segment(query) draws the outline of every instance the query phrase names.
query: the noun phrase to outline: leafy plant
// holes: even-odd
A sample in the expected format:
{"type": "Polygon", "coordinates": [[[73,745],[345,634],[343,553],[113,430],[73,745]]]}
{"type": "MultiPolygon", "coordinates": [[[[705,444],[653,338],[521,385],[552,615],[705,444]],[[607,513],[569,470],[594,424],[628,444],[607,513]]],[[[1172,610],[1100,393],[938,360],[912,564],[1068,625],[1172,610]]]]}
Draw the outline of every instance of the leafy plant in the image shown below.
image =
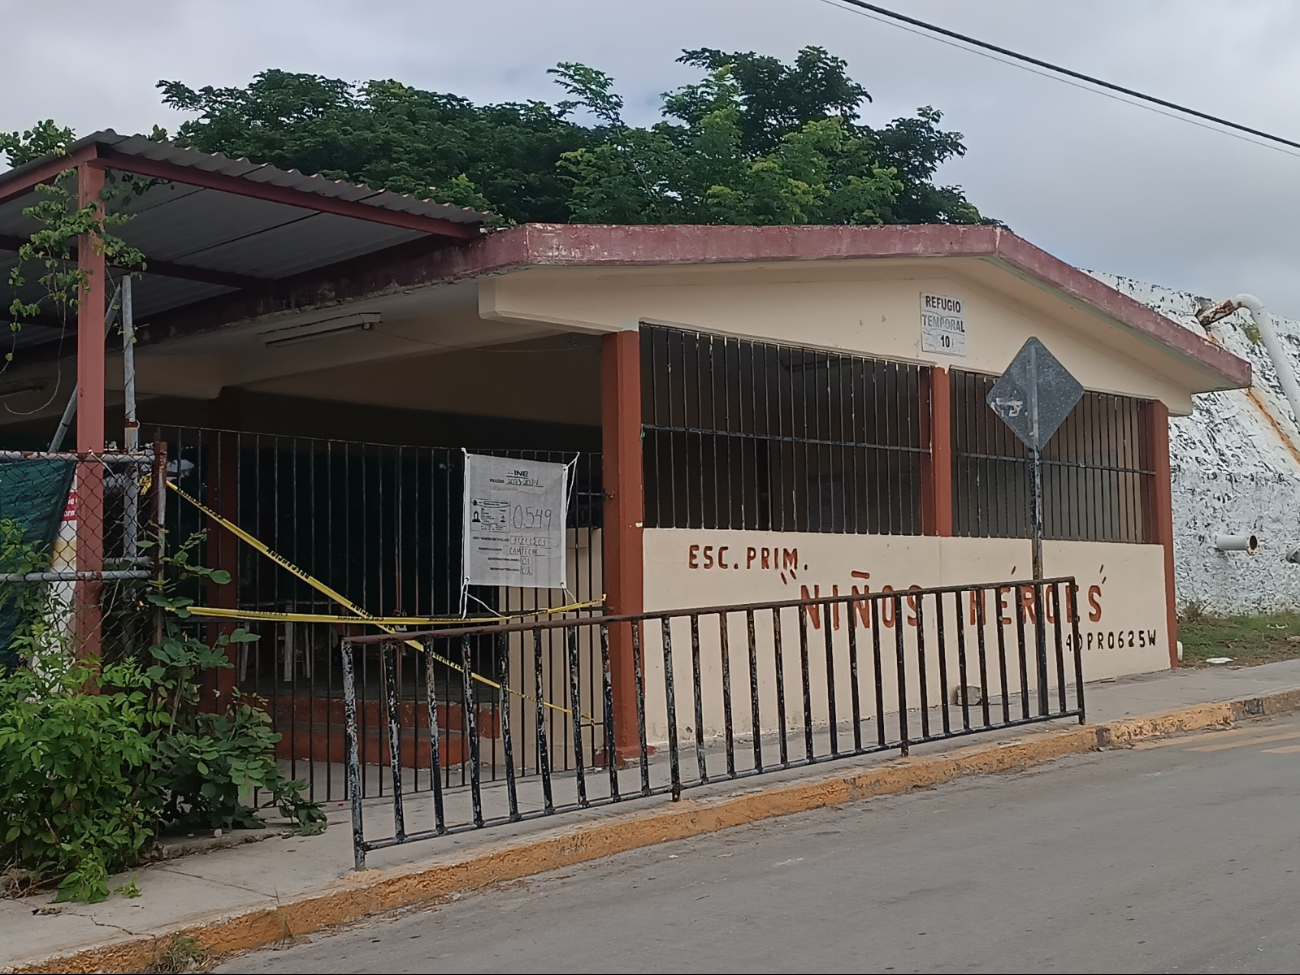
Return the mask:
{"type": "Polygon", "coordinates": [[[41,882],[58,881],[58,899],[97,902],[109,896],[108,876],[134,863],[155,829],[163,801],[153,777],[160,714],[148,680],[133,660],[91,668],[61,652],[41,651],[38,667],[19,669],[0,681],[0,823],[6,824],[0,842],[3,859],[23,865],[41,882]]]}
{"type": "MultiPolygon", "coordinates": [[[[0,585],[0,613],[11,617],[12,631],[7,634],[7,646],[0,646],[0,678],[4,675],[8,663],[29,660],[43,648],[60,639],[54,618],[52,592],[46,587],[35,588],[18,584],[0,585]]],[[[0,571],[9,574],[23,575],[47,568],[48,564],[40,547],[27,541],[22,526],[12,518],[2,518],[0,522],[0,571]]]]}
{"type": "Polygon", "coordinates": [[[168,824],[203,829],[255,828],[261,824],[250,801],[254,789],[268,793],[267,806],[278,808],[307,834],[323,831],[326,819],[319,807],[303,798],[304,782],[286,780],[274,758],[274,747],[280,739],[259,701],[235,693],[228,701],[218,702],[217,710],[204,710],[199,696],[203,674],[232,666],[227,651],[231,646],[259,639],[242,628],[220,634],[212,645],[198,637],[186,623],[193,600],[181,593],[187,582],[198,580],[224,585],[231,583],[229,572],[196,564],[192,557],[203,537],[196,534],[167,559],[167,582],[148,595],[147,601],[165,612],[162,640],[149,648],[151,659],[145,671],[160,695],[168,730],[158,743],[159,782],[166,796],[162,817],[168,824]]]}
{"type": "MultiPolygon", "coordinates": [[[[137,863],[149,840],[167,825],[207,830],[260,826],[252,799],[254,789],[266,794],[265,806],[276,807],[304,833],[320,832],[327,822],[321,809],[303,796],[304,783],[286,780],[273,758],[278,737],[257,701],[237,696],[208,711],[199,697],[203,677],[210,669],[230,666],[226,647],[257,638],[239,629],[208,645],[187,628],[189,599],[177,594],[192,579],[227,584],[229,574],[192,563],[197,536],[166,560],[165,580],[144,601],[124,602],[121,612],[167,611],[162,639],[149,647],[92,665],[72,655],[67,635],[52,618],[46,587],[29,585],[0,587],[5,597],[16,601],[21,621],[13,639],[26,663],[0,681],[0,861],[30,872],[36,884],[58,883],[58,899],[97,902],[110,896],[109,875],[137,863]]],[[[0,566],[40,566],[40,554],[12,524],[0,523],[0,566]]],[[[121,891],[127,897],[139,892],[132,880],[121,891]]]]}
{"type": "MultiPolygon", "coordinates": [[[[79,205],[76,188],[77,173],[71,168],[52,181],[37,186],[38,201],[22,209],[22,215],[38,227],[18,246],[17,261],[9,271],[8,282],[13,294],[8,307],[11,331],[16,334],[26,320],[38,318],[47,304],[65,326],[82,299],[89,298],[87,272],[78,266],[76,249],[83,240],[102,254],[107,265],[138,272],[145,269],[144,255],[112,231],[132,219],[116,205],[152,184],[127,175],[108,172],[100,198],[79,205]],[[24,300],[22,292],[33,272],[42,292],[33,300],[24,300]]],[[[65,155],[75,136],[72,130],[46,120],[23,132],[0,132],[0,148],[14,166],[47,155],[65,155]]],[[[5,355],[5,361],[13,361],[13,347],[5,355]]],[[[104,301],[103,295],[90,300],[104,301]]]]}
{"type": "Polygon", "coordinates": [[[263,709],[249,704],[237,693],[223,713],[195,712],[185,727],[179,727],[158,742],[167,798],[162,816],[169,824],[202,829],[258,828],[261,824],[255,808],[247,801],[253,789],[269,794],[268,806],[275,806],[307,835],[322,832],[326,821],[322,810],[302,797],[303,782],[288,781],[270,756],[281,735],[272,731],[270,718],[263,709]]]}

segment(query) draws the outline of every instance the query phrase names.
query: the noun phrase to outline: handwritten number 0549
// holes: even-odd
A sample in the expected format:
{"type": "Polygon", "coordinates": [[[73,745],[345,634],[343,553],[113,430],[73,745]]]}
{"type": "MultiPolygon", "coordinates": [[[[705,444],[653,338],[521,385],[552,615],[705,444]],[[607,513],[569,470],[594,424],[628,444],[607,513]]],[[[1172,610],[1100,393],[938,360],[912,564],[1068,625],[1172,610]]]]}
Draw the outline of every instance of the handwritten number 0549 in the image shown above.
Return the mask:
{"type": "Polygon", "coordinates": [[[523,505],[515,504],[512,509],[512,527],[519,530],[548,530],[552,527],[553,515],[553,510],[549,508],[540,508],[529,505],[523,505]]]}

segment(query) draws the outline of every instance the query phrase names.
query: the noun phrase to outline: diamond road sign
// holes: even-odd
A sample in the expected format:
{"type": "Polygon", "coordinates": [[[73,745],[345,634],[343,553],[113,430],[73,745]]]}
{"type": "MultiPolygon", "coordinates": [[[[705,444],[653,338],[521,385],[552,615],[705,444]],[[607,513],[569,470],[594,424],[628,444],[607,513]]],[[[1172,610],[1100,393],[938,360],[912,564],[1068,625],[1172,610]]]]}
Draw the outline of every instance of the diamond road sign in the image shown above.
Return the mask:
{"type": "Polygon", "coordinates": [[[1030,337],[986,397],[988,405],[1031,450],[1040,449],[1049,441],[1083,395],[1083,387],[1037,338],[1030,337]]]}

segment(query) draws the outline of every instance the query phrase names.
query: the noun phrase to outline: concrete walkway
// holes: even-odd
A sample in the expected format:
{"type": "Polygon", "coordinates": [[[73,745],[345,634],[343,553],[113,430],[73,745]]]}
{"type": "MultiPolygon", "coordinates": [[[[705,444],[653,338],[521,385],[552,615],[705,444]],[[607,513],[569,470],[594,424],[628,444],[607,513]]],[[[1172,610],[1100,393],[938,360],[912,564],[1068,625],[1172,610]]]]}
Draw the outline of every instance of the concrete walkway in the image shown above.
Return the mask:
{"type": "MultiPolygon", "coordinates": [[[[118,895],[99,905],[53,905],[50,895],[0,902],[0,971],[127,971],[139,968],[111,968],[103,959],[113,946],[139,942],[143,935],[165,938],[174,932],[201,929],[205,923],[253,911],[282,917],[282,939],[291,940],[295,923],[287,905],[348,886],[360,892],[367,879],[383,871],[407,872],[510,854],[522,844],[575,834],[575,829],[639,814],[639,823],[659,813],[697,809],[729,796],[758,796],[825,776],[876,767],[892,769],[900,767],[896,753],[809,768],[778,772],[737,782],[722,782],[689,792],[690,803],[673,804],[665,797],[638,799],[611,806],[438,839],[372,854],[366,874],[351,874],[352,854],[347,809],[340,805],[328,810],[332,826],[321,836],[307,838],[270,831],[268,838],[143,867],[114,881],[114,886],[134,877],[142,896],[130,899],[118,895]],[[102,948],[96,967],[70,967],[69,956],[102,948]]],[[[1198,669],[1087,685],[1089,724],[1104,724],[1203,704],[1245,700],[1300,688],[1299,660],[1242,669],[1198,669]]],[[[1071,725],[1061,721],[916,748],[912,763],[970,753],[971,749],[1063,737],[1071,725]]],[[[394,906],[392,899],[359,896],[356,916],[394,906]]],[[[500,874],[473,881],[465,890],[499,879],[500,874]]],[[[380,805],[371,815],[384,815],[388,807],[380,805]]],[[[529,872],[522,868],[509,871],[518,876],[529,872]]]]}

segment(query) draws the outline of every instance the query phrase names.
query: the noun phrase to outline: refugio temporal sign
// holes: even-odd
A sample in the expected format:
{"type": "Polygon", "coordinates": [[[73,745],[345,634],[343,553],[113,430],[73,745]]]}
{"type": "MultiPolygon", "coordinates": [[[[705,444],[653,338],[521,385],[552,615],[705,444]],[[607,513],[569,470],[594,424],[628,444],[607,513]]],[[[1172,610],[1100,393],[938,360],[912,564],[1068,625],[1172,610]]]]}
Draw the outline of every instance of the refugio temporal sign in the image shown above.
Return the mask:
{"type": "Polygon", "coordinates": [[[963,302],[959,298],[943,295],[922,293],[921,298],[921,315],[922,349],[927,352],[965,357],[966,353],[966,333],[963,302]]]}
{"type": "Polygon", "coordinates": [[[566,588],[566,541],[567,465],[488,456],[465,454],[463,557],[465,584],[500,587],[566,588]]]}

